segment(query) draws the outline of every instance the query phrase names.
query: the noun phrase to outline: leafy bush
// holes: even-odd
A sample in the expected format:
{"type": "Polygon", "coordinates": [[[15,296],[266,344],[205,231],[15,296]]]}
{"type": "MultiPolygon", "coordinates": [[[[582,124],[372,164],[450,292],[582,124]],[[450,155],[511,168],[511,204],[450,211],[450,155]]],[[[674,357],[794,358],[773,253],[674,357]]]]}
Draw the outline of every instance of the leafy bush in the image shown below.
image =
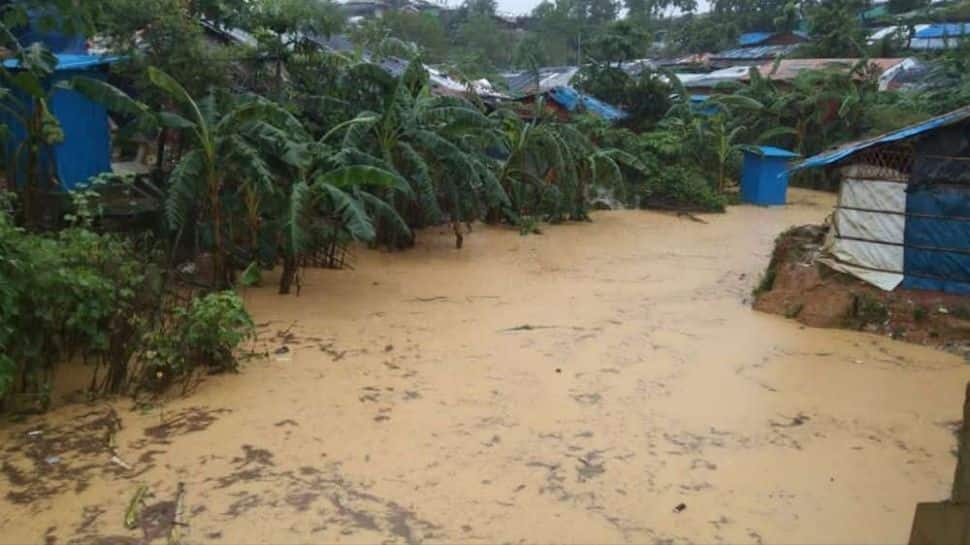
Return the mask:
{"type": "Polygon", "coordinates": [[[237,350],[242,343],[253,335],[254,325],[240,297],[233,291],[214,292],[194,299],[186,305],[175,307],[159,327],[144,336],[143,364],[138,386],[159,391],[177,379],[189,379],[196,371],[221,372],[238,370],[237,350]]]}
{"type": "Polygon", "coordinates": [[[644,204],[648,207],[674,208],[695,210],[711,212],[723,212],[726,204],[725,197],[715,191],[709,182],[699,173],[683,166],[675,165],[659,170],[658,175],[645,183],[646,197],[644,204]]]}
{"type": "Polygon", "coordinates": [[[32,234],[14,226],[8,213],[0,211],[0,398],[12,391],[29,394],[39,394],[49,389],[54,365],[76,355],[108,367],[102,388],[113,392],[122,386],[129,349],[127,341],[137,317],[138,292],[144,282],[147,265],[135,255],[132,244],[115,236],[100,235],[82,228],[71,228],[53,235],[32,234]]]}
{"type": "Polygon", "coordinates": [[[623,129],[606,131],[601,137],[606,145],[617,147],[637,157],[642,165],[642,172],[626,171],[626,178],[628,185],[628,205],[647,208],[679,209],[718,212],[725,210],[726,199],[718,193],[686,152],[684,143],[677,134],[668,130],[656,130],[638,135],[623,129]]]}

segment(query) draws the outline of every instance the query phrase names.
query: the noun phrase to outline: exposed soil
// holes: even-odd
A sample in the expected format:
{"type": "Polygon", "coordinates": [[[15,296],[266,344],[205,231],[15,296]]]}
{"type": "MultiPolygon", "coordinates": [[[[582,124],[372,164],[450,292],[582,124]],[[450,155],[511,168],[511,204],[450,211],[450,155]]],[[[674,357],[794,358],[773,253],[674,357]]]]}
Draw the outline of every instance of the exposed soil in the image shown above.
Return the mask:
{"type": "Polygon", "coordinates": [[[895,339],[947,349],[970,358],[970,297],[936,292],[898,289],[888,293],[849,275],[835,271],[816,261],[824,241],[826,227],[819,225],[806,225],[788,230],[778,237],[772,259],[756,293],[754,308],[766,312],[782,315],[813,327],[856,329],[890,336],[895,339]]]}
{"type": "Polygon", "coordinates": [[[513,230],[476,226],[459,252],[448,229],[425,231],[412,251],[391,254],[358,249],[352,271],[307,270],[300,296],[280,297],[272,284],[243,293],[261,332],[255,347],[269,355],[246,363],[241,373],[208,377],[190,396],[135,408],[130,401],[65,405],[45,415],[0,425],[0,543],[162,544],[173,527],[178,482],[184,485],[183,543],[754,543],[901,543],[907,541],[915,503],[947,497],[953,477],[954,422],[959,418],[970,367],[953,354],[864,332],[812,328],[751,309],[750,295],[769,259],[776,235],[791,226],[821,221],[834,203],[831,195],[792,190],[793,204],[780,210],[739,206],[699,223],[673,215],[634,211],[596,213],[593,223],[545,227],[543,236],[521,236],[513,230]],[[127,529],[124,515],[141,483],[149,487],[137,521],[127,529]],[[122,423],[111,449],[109,408],[113,407],[122,423]]]}

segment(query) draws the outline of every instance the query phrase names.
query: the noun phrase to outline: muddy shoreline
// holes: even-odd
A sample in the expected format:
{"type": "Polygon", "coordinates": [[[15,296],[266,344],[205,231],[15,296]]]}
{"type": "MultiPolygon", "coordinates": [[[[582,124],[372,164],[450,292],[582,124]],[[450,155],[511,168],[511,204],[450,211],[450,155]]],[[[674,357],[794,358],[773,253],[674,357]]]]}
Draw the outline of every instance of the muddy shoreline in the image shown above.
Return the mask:
{"type": "Polygon", "coordinates": [[[478,226],[458,252],[447,230],[424,232],[416,249],[401,254],[357,251],[353,271],[306,271],[301,297],[279,297],[271,285],[244,293],[271,358],[246,363],[241,374],[208,378],[192,395],[137,409],[128,400],[64,406],[49,414],[0,426],[0,543],[162,543],[180,482],[185,483],[185,543],[561,542],[568,543],[905,543],[916,502],[946,497],[954,473],[953,434],[970,368],[954,355],[865,333],[813,329],[750,309],[750,294],[769,259],[776,235],[790,226],[821,221],[833,205],[831,195],[792,190],[793,204],[781,210],[739,206],[702,224],[671,215],[634,211],[596,213],[592,224],[552,226],[541,236],[522,237],[509,230],[478,226]],[[116,450],[130,470],[111,462],[102,429],[109,406],[121,417],[116,450]],[[144,518],[135,529],[124,528],[125,511],[140,482],[149,486],[144,518]]]}

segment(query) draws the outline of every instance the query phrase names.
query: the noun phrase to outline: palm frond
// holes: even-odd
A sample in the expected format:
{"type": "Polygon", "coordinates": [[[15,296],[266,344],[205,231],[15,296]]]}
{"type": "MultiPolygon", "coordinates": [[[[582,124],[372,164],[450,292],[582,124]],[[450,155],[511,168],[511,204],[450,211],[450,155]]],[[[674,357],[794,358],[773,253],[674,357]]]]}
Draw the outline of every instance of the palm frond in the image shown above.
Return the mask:
{"type": "Polygon", "coordinates": [[[184,225],[189,211],[197,202],[197,196],[203,183],[205,167],[205,159],[202,150],[196,149],[185,154],[173,170],[169,178],[169,186],[166,204],[166,216],[170,229],[177,230],[184,225]]]}
{"type": "Polygon", "coordinates": [[[382,226],[390,226],[395,234],[401,235],[409,239],[413,238],[413,233],[405,221],[397,211],[389,204],[375,195],[361,190],[355,190],[354,194],[357,199],[364,203],[366,208],[371,212],[372,216],[380,220],[382,226]]]}
{"type": "Polygon", "coordinates": [[[76,92],[102,105],[110,111],[121,114],[137,116],[148,113],[148,106],[130,97],[127,93],[104,81],[99,79],[81,76],[77,76],[69,80],[58,82],[54,87],[76,92]]]}
{"type": "Polygon", "coordinates": [[[372,166],[362,165],[354,165],[339,168],[328,172],[317,175],[314,179],[315,183],[321,183],[333,186],[342,190],[350,190],[355,187],[384,188],[393,189],[410,198],[414,198],[414,193],[406,181],[399,175],[393,172],[372,166]]]}
{"type": "Polygon", "coordinates": [[[312,195],[310,187],[307,183],[301,180],[293,184],[290,193],[285,226],[285,244],[287,251],[291,257],[299,255],[304,252],[307,247],[307,234],[304,224],[304,220],[312,203],[312,195]]]}
{"type": "Polygon", "coordinates": [[[312,185],[311,188],[322,204],[326,204],[328,209],[334,213],[342,228],[354,239],[367,242],[373,241],[377,235],[372,221],[362,203],[351,194],[333,185],[317,179],[312,185]]]}
{"type": "Polygon", "coordinates": [[[260,152],[239,135],[233,135],[225,140],[227,151],[224,157],[237,166],[245,175],[242,181],[244,185],[251,183],[264,194],[270,194],[274,192],[274,178],[260,152]]]}
{"type": "Polygon", "coordinates": [[[403,160],[407,166],[420,208],[426,223],[434,224],[441,221],[443,214],[439,206],[435,188],[431,176],[429,166],[423,157],[408,142],[399,142],[398,146],[403,160]]]}

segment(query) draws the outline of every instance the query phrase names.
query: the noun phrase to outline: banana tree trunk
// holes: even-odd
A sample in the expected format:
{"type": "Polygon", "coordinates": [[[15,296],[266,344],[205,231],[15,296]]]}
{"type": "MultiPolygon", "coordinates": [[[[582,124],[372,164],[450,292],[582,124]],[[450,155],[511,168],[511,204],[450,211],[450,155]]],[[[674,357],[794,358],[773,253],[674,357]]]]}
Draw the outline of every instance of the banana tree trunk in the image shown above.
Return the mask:
{"type": "Polygon", "coordinates": [[[208,177],[209,201],[213,232],[213,276],[214,286],[218,289],[223,289],[229,286],[226,264],[226,259],[222,232],[221,189],[221,178],[215,171],[215,166],[210,164],[208,177]]]}
{"type": "Polygon", "coordinates": [[[293,284],[296,279],[298,267],[297,266],[297,260],[295,256],[286,256],[283,260],[283,270],[280,279],[279,294],[285,295],[290,293],[293,284]]]}

